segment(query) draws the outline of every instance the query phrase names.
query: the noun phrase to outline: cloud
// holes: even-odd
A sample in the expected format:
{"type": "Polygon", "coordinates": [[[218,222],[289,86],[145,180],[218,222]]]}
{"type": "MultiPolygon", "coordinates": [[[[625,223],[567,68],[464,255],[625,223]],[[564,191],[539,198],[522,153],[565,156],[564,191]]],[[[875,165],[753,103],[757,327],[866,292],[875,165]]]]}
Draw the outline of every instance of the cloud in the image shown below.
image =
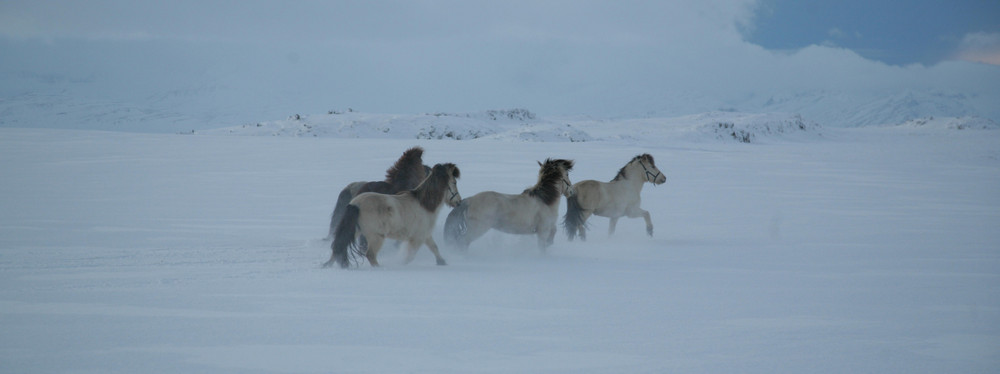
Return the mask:
{"type": "Polygon", "coordinates": [[[1000,33],[996,33],[976,32],[965,35],[959,45],[955,55],[956,59],[989,64],[994,65],[1000,65],[1000,33]]]}

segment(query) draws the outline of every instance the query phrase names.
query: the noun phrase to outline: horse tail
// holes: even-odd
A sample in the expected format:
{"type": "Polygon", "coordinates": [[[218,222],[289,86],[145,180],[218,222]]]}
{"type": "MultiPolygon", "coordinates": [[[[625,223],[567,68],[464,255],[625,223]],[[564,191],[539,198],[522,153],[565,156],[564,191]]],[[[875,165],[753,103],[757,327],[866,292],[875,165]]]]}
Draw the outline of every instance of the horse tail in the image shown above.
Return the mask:
{"type": "Polygon", "coordinates": [[[576,236],[579,228],[583,226],[584,224],[583,210],[579,202],[579,194],[575,194],[567,197],[567,210],[563,222],[564,227],[566,230],[568,238],[571,242],[576,236]]]}
{"type": "Polygon", "coordinates": [[[467,232],[467,226],[466,215],[468,208],[468,199],[461,201],[459,205],[450,212],[447,217],[444,228],[444,236],[446,244],[453,247],[460,247],[462,242],[461,238],[464,237],[467,232]]]}
{"type": "Polygon", "coordinates": [[[353,196],[350,190],[350,186],[343,189],[340,193],[331,217],[331,220],[328,235],[326,239],[330,240],[334,238],[338,224],[343,218],[345,210],[350,201],[352,200],[353,196]]]}
{"type": "Polygon", "coordinates": [[[339,223],[335,231],[334,239],[331,246],[332,252],[330,260],[323,267],[331,267],[334,263],[338,263],[343,268],[349,267],[348,248],[356,248],[356,235],[360,213],[359,206],[349,204],[346,206],[343,218],[339,223]]]}

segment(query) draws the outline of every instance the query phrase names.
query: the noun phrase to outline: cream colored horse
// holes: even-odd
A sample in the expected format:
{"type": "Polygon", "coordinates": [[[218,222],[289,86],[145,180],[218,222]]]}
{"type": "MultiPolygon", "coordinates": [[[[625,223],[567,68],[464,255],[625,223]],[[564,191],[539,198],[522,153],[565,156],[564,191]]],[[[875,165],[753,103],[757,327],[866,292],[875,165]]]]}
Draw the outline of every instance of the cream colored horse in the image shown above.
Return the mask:
{"type": "Polygon", "coordinates": [[[387,194],[393,194],[415,188],[430,174],[430,168],[422,163],[423,148],[413,147],[404,152],[402,156],[386,172],[386,181],[364,181],[354,182],[345,187],[339,194],[330,222],[328,235],[325,240],[331,240],[334,236],[336,228],[343,216],[347,205],[354,197],[361,193],[372,192],[387,194]]]}
{"type": "Polygon", "coordinates": [[[584,180],[574,185],[575,194],[567,198],[567,212],[564,218],[564,224],[569,240],[573,240],[578,233],[582,241],[586,239],[586,221],[591,215],[595,215],[610,218],[609,231],[609,236],[615,232],[617,221],[620,217],[626,216],[630,218],[644,217],[646,225],[647,233],[652,237],[653,227],[649,212],[640,208],[640,193],[644,183],[649,182],[655,185],[665,183],[666,178],[655,165],[653,158],[650,154],[643,154],[635,157],[621,169],[613,180],[607,183],[591,180],[584,180]]]}
{"type": "Polygon", "coordinates": [[[556,229],[560,196],[568,194],[572,187],[568,174],[573,166],[573,161],[547,159],[544,164],[540,163],[540,170],[537,184],[519,194],[504,194],[492,191],[484,191],[464,200],[448,215],[445,225],[445,239],[447,244],[466,250],[470,243],[483,235],[492,228],[502,232],[513,234],[537,235],[539,248],[543,250],[552,244],[556,229]]]}
{"type": "Polygon", "coordinates": [[[386,238],[404,241],[409,245],[405,264],[411,262],[420,246],[425,244],[434,253],[438,265],[446,265],[445,260],[441,256],[431,234],[442,204],[446,203],[454,208],[461,200],[457,187],[457,180],[461,174],[454,164],[448,163],[435,165],[426,179],[414,189],[394,195],[389,195],[370,192],[360,194],[349,202],[343,218],[337,226],[333,241],[331,259],[323,265],[328,268],[337,262],[342,267],[349,266],[348,248],[358,249],[356,243],[359,235],[363,235],[368,241],[367,250],[364,254],[372,266],[378,266],[377,255],[386,238]]]}

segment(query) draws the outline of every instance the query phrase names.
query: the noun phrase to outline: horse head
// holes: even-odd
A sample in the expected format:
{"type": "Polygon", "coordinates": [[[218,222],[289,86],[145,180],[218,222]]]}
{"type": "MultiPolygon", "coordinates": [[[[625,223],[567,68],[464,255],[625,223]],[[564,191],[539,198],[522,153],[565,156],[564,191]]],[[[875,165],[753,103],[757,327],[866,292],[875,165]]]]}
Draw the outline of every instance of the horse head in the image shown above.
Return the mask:
{"type": "Polygon", "coordinates": [[[457,166],[451,163],[444,164],[435,165],[435,169],[440,166],[447,177],[447,187],[445,192],[446,204],[453,208],[458,206],[462,199],[457,186],[457,179],[460,178],[460,171],[457,166]]]}
{"type": "Polygon", "coordinates": [[[558,177],[558,181],[555,183],[555,187],[559,194],[569,197],[574,194],[573,185],[568,175],[574,164],[573,160],[557,159],[546,159],[545,163],[539,162],[540,170],[540,180],[558,177]]]}
{"type": "Polygon", "coordinates": [[[446,203],[450,206],[455,207],[461,201],[461,197],[458,191],[456,181],[460,174],[459,169],[453,163],[447,163],[443,164],[437,164],[433,167],[430,175],[415,189],[410,191],[424,208],[429,211],[436,211],[442,203],[446,203]]]}
{"type": "Polygon", "coordinates": [[[662,184],[666,182],[666,177],[656,166],[652,155],[648,154],[643,154],[635,158],[643,170],[645,180],[656,185],[662,184]]]}
{"type": "Polygon", "coordinates": [[[556,160],[560,163],[560,167],[562,170],[562,181],[563,195],[567,197],[572,196],[575,192],[573,185],[569,177],[569,171],[573,169],[574,163],[572,160],[556,160]]]}

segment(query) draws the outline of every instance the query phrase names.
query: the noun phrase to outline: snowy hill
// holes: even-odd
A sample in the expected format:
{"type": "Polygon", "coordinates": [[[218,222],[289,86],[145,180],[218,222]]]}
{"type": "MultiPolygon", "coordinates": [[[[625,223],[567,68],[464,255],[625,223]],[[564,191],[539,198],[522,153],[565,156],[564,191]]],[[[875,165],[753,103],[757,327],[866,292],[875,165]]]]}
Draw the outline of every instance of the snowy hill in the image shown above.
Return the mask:
{"type": "Polygon", "coordinates": [[[930,91],[909,91],[892,94],[849,94],[833,91],[812,91],[803,93],[769,96],[762,102],[751,101],[741,105],[747,110],[768,112],[773,111],[800,113],[829,127],[861,127],[899,124],[912,119],[934,116],[941,117],[957,117],[975,115],[985,116],[989,114],[979,112],[973,100],[965,95],[930,91]]]}
{"type": "Polygon", "coordinates": [[[332,111],[322,115],[293,115],[287,119],[197,132],[203,134],[224,134],[262,136],[323,137],[348,138],[403,139],[441,139],[464,140],[485,138],[536,141],[568,141],[573,142],[594,140],[589,135],[567,124],[561,126],[551,122],[536,119],[534,114],[524,109],[494,110],[475,113],[461,114],[440,113],[417,115],[398,115],[332,111]]]}
{"type": "Polygon", "coordinates": [[[751,113],[715,112],[672,118],[653,118],[626,120],[542,119],[525,109],[511,109],[462,114],[391,115],[332,111],[322,115],[294,115],[287,119],[197,132],[210,135],[228,134],[234,135],[354,138],[399,139],[450,139],[454,140],[497,139],[517,141],[576,142],[606,140],[648,144],[672,140],[755,143],[768,140],[822,138],[821,126],[796,114],[778,113],[755,114],[751,113]]]}
{"type": "Polygon", "coordinates": [[[1000,129],[1000,124],[994,121],[989,119],[972,116],[970,117],[933,117],[921,118],[910,120],[898,125],[901,128],[929,129],[952,130],[991,130],[1000,129]]]}
{"type": "MultiPolygon", "coordinates": [[[[294,115],[286,119],[195,132],[204,135],[274,136],[294,137],[447,140],[492,139],[496,140],[542,142],[574,142],[605,141],[648,146],[679,141],[701,143],[760,143],[794,141],[814,141],[824,139],[825,127],[798,114],[780,113],[711,112],[670,118],[652,118],[611,120],[578,118],[541,118],[526,109],[510,109],[461,114],[440,113],[417,115],[402,115],[331,111],[320,115],[294,115]]],[[[927,131],[987,130],[1000,129],[1000,125],[990,119],[972,116],[959,117],[925,117],[878,127],[886,129],[901,129],[927,131]]]]}
{"type": "Polygon", "coordinates": [[[804,119],[799,114],[780,113],[708,112],[699,114],[670,118],[655,118],[609,121],[586,121],[573,124],[579,128],[586,130],[596,138],[604,140],[623,140],[631,143],[653,145],[671,141],[755,143],[784,140],[818,140],[823,138],[822,126],[815,122],[804,119]]]}

